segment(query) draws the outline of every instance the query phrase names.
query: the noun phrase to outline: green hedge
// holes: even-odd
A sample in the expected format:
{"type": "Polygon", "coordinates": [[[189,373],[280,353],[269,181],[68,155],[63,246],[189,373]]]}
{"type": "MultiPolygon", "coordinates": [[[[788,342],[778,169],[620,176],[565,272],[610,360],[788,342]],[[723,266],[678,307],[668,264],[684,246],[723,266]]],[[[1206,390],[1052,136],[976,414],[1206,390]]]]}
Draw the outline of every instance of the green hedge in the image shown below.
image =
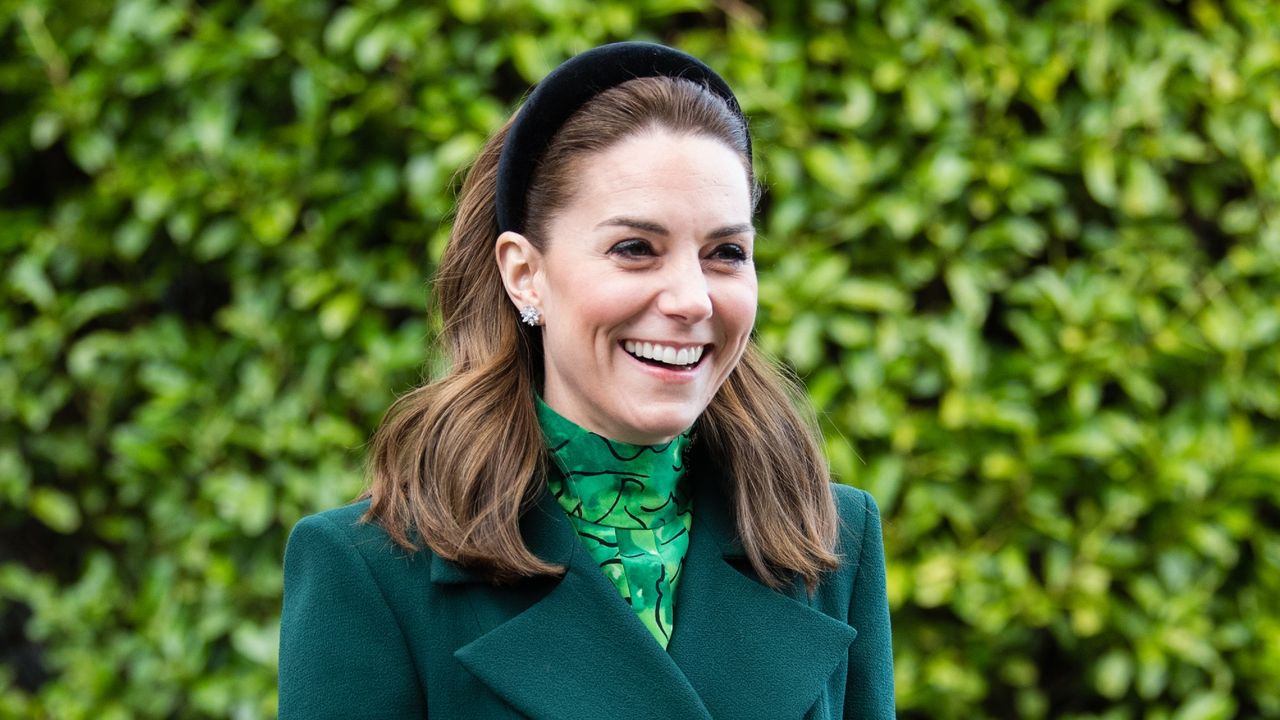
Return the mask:
{"type": "Polygon", "coordinates": [[[177,2],[0,0],[0,718],[262,718],[273,715],[282,543],[295,520],[358,493],[364,443],[390,400],[432,370],[425,282],[442,247],[460,171],[526,88],[567,55],[605,41],[646,37],[684,47],[724,72],[753,119],[760,169],[768,188],[760,218],[761,342],[802,375],[820,415],[836,475],[873,492],[884,511],[902,718],[1280,718],[1280,120],[1280,5],[1263,0],[997,2],[653,0],[177,2]]]}

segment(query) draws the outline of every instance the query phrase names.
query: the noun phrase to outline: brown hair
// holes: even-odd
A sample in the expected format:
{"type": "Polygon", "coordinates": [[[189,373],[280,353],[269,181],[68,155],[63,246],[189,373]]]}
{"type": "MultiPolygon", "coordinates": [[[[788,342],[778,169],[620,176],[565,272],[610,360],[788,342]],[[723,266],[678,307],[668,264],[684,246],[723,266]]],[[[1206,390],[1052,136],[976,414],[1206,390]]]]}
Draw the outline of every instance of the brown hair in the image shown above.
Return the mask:
{"type": "MultiPolygon", "coordinates": [[[[520,325],[501,281],[493,251],[498,232],[494,204],[497,161],[510,121],[488,141],[464,180],[453,229],[435,280],[437,306],[443,321],[442,338],[450,366],[445,375],[406,394],[393,404],[373,438],[370,459],[372,503],[365,517],[381,523],[396,543],[412,551],[418,538],[443,558],[479,571],[496,582],[563,571],[532,554],[521,537],[518,519],[542,491],[545,448],[532,397],[543,367],[540,331],[520,325]]],[[[752,566],[764,582],[779,589],[795,574],[814,588],[821,573],[838,565],[833,549],[837,528],[829,474],[810,423],[796,409],[799,388],[751,345],[695,424],[696,448],[724,470],[741,540],[752,566]]],[[[691,81],[660,77],[631,80],[599,94],[574,114],[556,134],[534,172],[528,193],[527,238],[541,250],[547,221],[577,191],[573,181],[575,164],[633,135],[654,129],[709,136],[738,151],[754,189],[746,128],[722,99],[691,81]]]]}

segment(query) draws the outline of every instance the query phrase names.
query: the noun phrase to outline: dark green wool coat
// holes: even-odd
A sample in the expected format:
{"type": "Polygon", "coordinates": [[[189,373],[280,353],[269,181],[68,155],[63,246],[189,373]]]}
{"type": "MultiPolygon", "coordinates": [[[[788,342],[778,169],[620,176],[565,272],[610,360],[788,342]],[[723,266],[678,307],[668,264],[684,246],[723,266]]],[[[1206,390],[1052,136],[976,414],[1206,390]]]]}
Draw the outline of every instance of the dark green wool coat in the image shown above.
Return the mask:
{"type": "Polygon", "coordinates": [[[530,549],[545,560],[567,566],[565,577],[536,579],[498,588],[426,550],[410,554],[395,546],[377,525],[358,523],[367,501],[304,518],[293,530],[287,546],[279,671],[281,720],[337,718],[499,718],[675,720],[706,719],[894,718],[893,673],[879,512],[869,494],[846,486],[834,486],[842,527],[838,549],[844,560],[810,598],[799,583],[784,594],[767,588],[754,578],[736,536],[728,504],[714,482],[696,482],[694,521],[676,606],[674,634],[664,652],[581,545],[564,513],[549,493],[525,517],[521,527],[530,549]]]}

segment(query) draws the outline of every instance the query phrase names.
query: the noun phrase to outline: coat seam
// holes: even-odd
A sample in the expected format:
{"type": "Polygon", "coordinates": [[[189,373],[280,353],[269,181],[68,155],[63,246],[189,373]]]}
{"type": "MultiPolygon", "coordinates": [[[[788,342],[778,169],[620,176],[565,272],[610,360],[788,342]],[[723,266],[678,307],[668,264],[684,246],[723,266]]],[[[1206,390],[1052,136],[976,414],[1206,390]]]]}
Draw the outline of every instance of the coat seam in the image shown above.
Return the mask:
{"type": "Polygon", "coordinates": [[[852,581],[850,600],[846,615],[846,623],[852,627],[852,618],[854,610],[854,601],[857,596],[856,588],[857,588],[863,566],[862,559],[866,549],[868,525],[872,514],[870,503],[866,502],[869,497],[865,490],[859,490],[859,498],[861,502],[864,515],[860,536],[857,546],[858,558],[852,581]]]}

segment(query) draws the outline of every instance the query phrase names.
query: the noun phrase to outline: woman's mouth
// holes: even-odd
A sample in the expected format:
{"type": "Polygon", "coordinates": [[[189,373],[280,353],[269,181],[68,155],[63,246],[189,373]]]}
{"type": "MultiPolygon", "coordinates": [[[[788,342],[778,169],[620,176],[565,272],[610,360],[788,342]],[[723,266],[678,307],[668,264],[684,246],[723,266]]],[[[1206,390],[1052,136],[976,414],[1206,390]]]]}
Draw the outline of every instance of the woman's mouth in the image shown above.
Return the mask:
{"type": "Polygon", "coordinates": [[[624,340],[619,343],[627,353],[644,363],[653,366],[676,370],[690,370],[699,366],[706,352],[712,345],[682,345],[633,340],[624,340]]]}

